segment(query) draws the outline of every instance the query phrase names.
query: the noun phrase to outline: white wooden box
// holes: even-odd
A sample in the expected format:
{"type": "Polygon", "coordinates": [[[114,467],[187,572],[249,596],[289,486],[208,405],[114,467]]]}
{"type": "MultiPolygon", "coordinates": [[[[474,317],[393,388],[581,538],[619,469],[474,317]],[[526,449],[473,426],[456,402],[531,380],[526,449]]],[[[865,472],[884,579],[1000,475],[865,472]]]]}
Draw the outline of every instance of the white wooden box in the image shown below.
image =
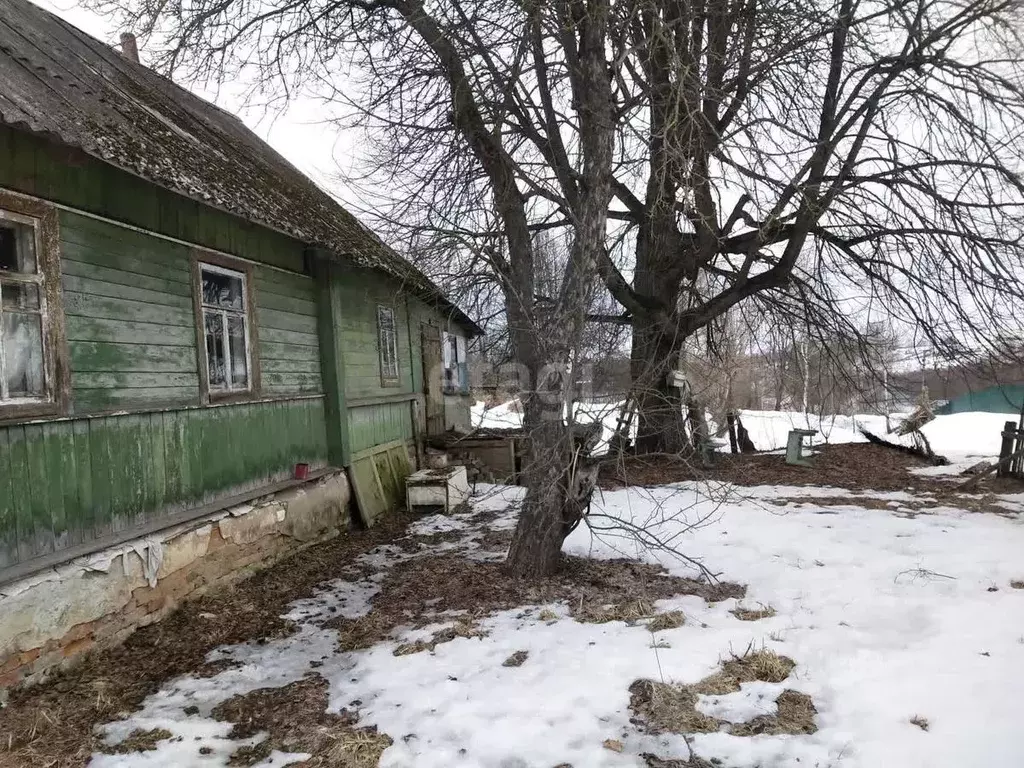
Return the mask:
{"type": "Polygon", "coordinates": [[[436,469],[424,469],[409,475],[406,481],[407,491],[407,501],[410,511],[425,513],[448,513],[468,501],[470,493],[466,467],[459,465],[436,469]]]}

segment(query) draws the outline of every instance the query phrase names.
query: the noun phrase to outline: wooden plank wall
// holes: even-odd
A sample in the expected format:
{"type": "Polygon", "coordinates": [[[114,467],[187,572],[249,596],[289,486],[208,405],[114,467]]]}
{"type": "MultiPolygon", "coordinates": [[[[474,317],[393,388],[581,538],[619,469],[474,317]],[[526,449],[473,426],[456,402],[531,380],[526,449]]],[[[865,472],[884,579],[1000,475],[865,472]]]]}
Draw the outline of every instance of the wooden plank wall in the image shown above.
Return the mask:
{"type": "MultiPolygon", "coordinates": [[[[74,413],[198,404],[199,400],[198,362],[190,280],[191,248],[67,211],[61,214],[62,281],[72,377],[74,413]]],[[[259,342],[258,357],[265,396],[321,394],[313,278],[257,265],[254,270],[256,314],[259,342]]]]}
{"type": "Polygon", "coordinates": [[[140,228],[261,263],[254,267],[256,319],[264,396],[278,401],[201,408],[190,274],[191,247],[80,214],[61,211],[62,280],[72,382],[72,417],[41,423],[0,426],[0,569],[81,544],[288,477],[297,461],[324,467],[327,459],[313,280],[305,274],[304,244],[152,185],[73,150],[64,149],[31,135],[0,126],[0,186],[55,201],[140,228]]]}
{"type": "Polygon", "coordinates": [[[0,569],[147,522],[162,515],[288,478],[296,462],[306,462],[315,468],[326,465],[326,443],[322,397],[267,403],[254,403],[86,418],[0,427],[0,569]]]}
{"type": "Polygon", "coordinates": [[[350,439],[353,453],[363,451],[372,447],[398,440],[411,441],[415,435],[412,422],[412,401],[407,401],[349,406],[349,421],[350,439]]]}

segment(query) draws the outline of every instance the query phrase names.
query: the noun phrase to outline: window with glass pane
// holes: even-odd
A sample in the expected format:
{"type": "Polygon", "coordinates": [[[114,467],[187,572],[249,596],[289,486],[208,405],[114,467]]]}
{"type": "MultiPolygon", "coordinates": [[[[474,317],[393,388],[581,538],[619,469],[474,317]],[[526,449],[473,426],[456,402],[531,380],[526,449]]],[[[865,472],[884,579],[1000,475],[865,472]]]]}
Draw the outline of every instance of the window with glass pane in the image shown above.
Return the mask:
{"type": "Polygon", "coordinates": [[[202,316],[207,364],[208,387],[211,392],[244,392],[250,389],[250,366],[248,312],[245,274],[213,265],[200,264],[202,301],[202,316]]]}
{"type": "Polygon", "coordinates": [[[43,278],[38,269],[37,250],[37,236],[38,222],[31,218],[0,210],[0,405],[28,401],[44,400],[48,396],[45,361],[45,325],[46,311],[44,293],[42,289],[43,278]]]}
{"type": "Polygon", "coordinates": [[[396,329],[394,311],[390,307],[378,306],[377,314],[378,326],[381,379],[386,383],[398,382],[399,374],[396,329]]]}

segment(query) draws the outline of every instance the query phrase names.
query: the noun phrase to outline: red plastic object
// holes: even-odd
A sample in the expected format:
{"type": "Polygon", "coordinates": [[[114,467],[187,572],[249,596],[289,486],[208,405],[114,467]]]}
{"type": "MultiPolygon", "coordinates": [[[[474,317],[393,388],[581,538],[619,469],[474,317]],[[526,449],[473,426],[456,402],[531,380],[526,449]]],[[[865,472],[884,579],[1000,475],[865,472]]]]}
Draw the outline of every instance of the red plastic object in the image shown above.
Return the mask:
{"type": "Polygon", "coordinates": [[[305,463],[296,463],[294,470],[294,478],[297,480],[303,480],[307,479],[309,472],[309,464],[305,463]]]}

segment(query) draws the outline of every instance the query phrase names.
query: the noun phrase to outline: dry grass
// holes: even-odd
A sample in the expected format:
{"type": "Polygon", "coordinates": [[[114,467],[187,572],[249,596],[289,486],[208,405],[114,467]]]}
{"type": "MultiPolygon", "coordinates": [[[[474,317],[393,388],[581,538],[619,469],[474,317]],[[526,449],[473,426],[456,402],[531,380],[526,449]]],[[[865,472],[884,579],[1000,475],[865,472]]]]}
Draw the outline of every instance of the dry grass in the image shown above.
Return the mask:
{"type": "MultiPolygon", "coordinates": [[[[339,645],[342,650],[355,650],[394,638],[399,629],[424,627],[438,622],[438,616],[450,611],[464,614],[470,623],[490,613],[525,606],[565,603],[573,620],[590,623],[618,621],[636,625],[647,619],[657,620],[654,602],[683,594],[695,594],[710,602],[742,597],[745,588],[728,582],[710,583],[672,576],[661,567],[629,560],[594,560],[566,556],[561,570],[552,577],[527,582],[509,578],[502,563],[470,561],[455,552],[438,555],[425,555],[390,567],[378,593],[371,599],[372,613],[360,619],[334,619],[325,625],[339,630],[339,645]]],[[[443,636],[398,647],[396,656],[433,649],[439,643],[459,637],[481,636],[478,631],[467,634],[458,629],[452,637],[443,636]]],[[[537,614],[540,621],[555,621],[560,616],[547,608],[537,614]]]]}
{"type": "Polygon", "coordinates": [[[136,729],[131,732],[128,737],[118,744],[112,747],[105,747],[101,750],[108,754],[124,754],[155,750],[159,741],[172,738],[173,734],[166,729],[158,728],[149,730],[136,729]]]}
{"type": "Polygon", "coordinates": [[[756,680],[775,683],[783,682],[790,674],[796,665],[792,660],[767,648],[755,649],[749,648],[742,656],[734,656],[728,661],[723,664],[723,673],[735,679],[737,684],[744,682],[751,682],[756,680]]]}
{"type": "Polygon", "coordinates": [[[308,548],[243,581],[187,602],[166,618],[137,631],[120,646],[89,655],[70,671],[55,673],[48,682],[12,692],[8,706],[0,710],[0,767],[45,766],[49,768],[79,768],[104,746],[94,727],[136,710],[145,697],[157,691],[164,681],[182,674],[215,671],[206,664],[206,655],[214,648],[253,640],[279,638],[293,633],[294,624],[281,618],[290,602],[313,595],[316,585],[342,576],[357,556],[401,535],[410,517],[389,515],[373,530],[353,532],[308,548]]]}
{"type": "Polygon", "coordinates": [[[643,619],[651,618],[655,613],[654,606],[649,602],[641,599],[637,599],[609,605],[595,605],[591,603],[585,604],[581,601],[580,607],[573,612],[573,618],[580,622],[598,624],[619,621],[632,625],[643,619]]]}
{"type": "Polygon", "coordinates": [[[696,756],[692,756],[686,760],[675,758],[662,758],[651,753],[641,753],[640,757],[648,768],[716,768],[716,764],[710,763],[696,756]]]}
{"type": "Polygon", "coordinates": [[[776,616],[776,610],[771,606],[760,604],[760,608],[755,608],[738,607],[729,612],[742,621],[755,621],[770,618],[776,616]]]}
{"type": "Polygon", "coordinates": [[[273,750],[310,753],[312,758],[303,764],[312,768],[342,767],[347,768],[376,768],[383,751],[392,743],[392,739],[373,728],[357,728],[358,716],[346,709],[337,714],[327,713],[328,682],[318,675],[312,674],[302,680],[279,688],[261,689],[233,697],[214,709],[213,716],[217,719],[233,722],[230,738],[247,738],[261,732],[267,732],[267,738],[253,746],[239,748],[231,757],[230,766],[251,766],[264,761],[273,750]]]}
{"type": "Polygon", "coordinates": [[[777,710],[776,715],[761,715],[747,722],[730,726],[729,731],[732,735],[739,736],[796,734],[813,734],[817,729],[814,720],[816,712],[812,699],[806,694],[786,688],[776,700],[777,710]]]}
{"type": "Polygon", "coordinates": [[[795,667],[793,661],[770,650],[749,648],[742,656],[734,656],[722,664],[720,670],[696,683],[689,685],[671,684],[649,680],[637,680],[630,687],[630,708],[634,714],[632,721],[652,733],[668,732],[685,734],[724,731],[739,736],[812,733],[816,731],[814,720],[816,711],[810,696],[787,688],[777,699],[778,712],[774,715],[764,715],[742,724],[730,724],[700,712],[696,707],[700,695],[724,695],[739,691],[741,683],[758,680],[778,683],[786,679],[795,667]]]}
{"type": "Polygon", "coordinates": [[[671,611],[657,614],[646,625],[649,631],[656,632],[677,628],[685,625],[685,615],[680,611],[671,611]]]}
{"type": "Polygon", "coordinates": [[[696,708],[698,695],[693,686],[675,685],[642,679],[636,681],[629,687],[630,697],[629,707],[637,718],[642,722],[650,733],[670,732],[687,734],[717,732],[722,725],[718,719],[699,712],[696,708]]]}
{"type": "Polygon", "coordinates": [[[928,732],[930,725],[929,721],[925,718],[916,714],[914,717],[910,718],[909,722],[922,730],[928,732]]]}
{"type": "Polygon", "coordinates": [[[433,651],[438,645],[450,642],[458,638],[481,638],[486,637],[488,633],[478,628],[474,621],[468,620],[459,620],[453,625],[434,632],[430,640],[419,640],[412,643],[399,645],[392,653],[396,656],[402,656],[427,651],[433,651]]]}

